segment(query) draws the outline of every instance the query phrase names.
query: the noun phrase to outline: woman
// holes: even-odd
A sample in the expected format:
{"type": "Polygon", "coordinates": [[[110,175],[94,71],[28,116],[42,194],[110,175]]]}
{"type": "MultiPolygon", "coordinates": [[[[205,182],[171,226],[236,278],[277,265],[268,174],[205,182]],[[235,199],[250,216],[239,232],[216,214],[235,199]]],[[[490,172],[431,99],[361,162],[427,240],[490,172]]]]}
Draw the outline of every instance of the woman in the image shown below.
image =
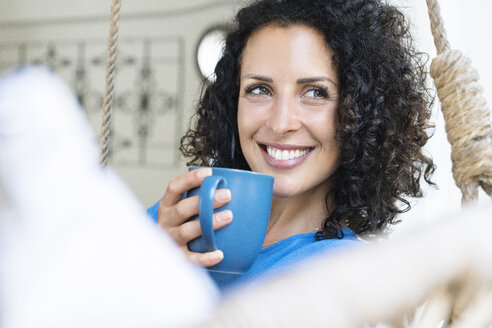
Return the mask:
{"type": "MultiPolygon", "coordinates": [[[[427,182],[434,169],[433,161],[421,152],[428,137],[431,98],[425,86],[425,66],[420,53],[416,52],[403,15],[395,8],[375,0],[261,0],[239,11],[235,29],[228,35],[223,55],[216,67],[216,80],[205,89],[196,114],[196,123],[181,140],[181,151],[189,160],[190,165],[217,166],[251,170],[271,175],[275,178],[271,216],[263,250],[247,275],[252,276],[290,265],[319,252],[352,244],[357,238],[376,234],[397,222],[396,215],[411,208],[406,196],[421,197],[420,178],[424,177],[427,182]]],[[[198,213],[198,198],[182,199],[182,193],[201,184],[204,177],[211,174],[209,168],[185,173],[171,181],[162,200],[148,211],[182,248],[190,260],[200,265],[213,266],[224,257],[220,251],[202,254],[189,252],[186,243],[200,235],[199,222],[185,220],[198,213]]],[[[214,216],[215,229],[221,229],[233,220],[233,213],[223,210],[214,216]]],[[[216,195],[216,208],[225,204],[232,198],[229,190],[219,190],[216,195]]]]}

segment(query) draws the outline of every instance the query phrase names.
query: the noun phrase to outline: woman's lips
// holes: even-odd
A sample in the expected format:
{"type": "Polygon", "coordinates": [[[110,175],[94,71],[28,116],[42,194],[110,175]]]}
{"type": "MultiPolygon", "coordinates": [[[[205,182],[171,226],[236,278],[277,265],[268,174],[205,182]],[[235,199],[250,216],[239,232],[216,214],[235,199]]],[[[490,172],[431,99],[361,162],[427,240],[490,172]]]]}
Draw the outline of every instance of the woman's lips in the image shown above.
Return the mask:
{"type": "Polygon", "coordinates": [[[291,169],[296,167],[303,163],[310,155],[315,147],[309,147],[293,145],[264,144],[263,144],[258,144],[266,161],[269,165],[275,168],[280,169],[291,169]]]}

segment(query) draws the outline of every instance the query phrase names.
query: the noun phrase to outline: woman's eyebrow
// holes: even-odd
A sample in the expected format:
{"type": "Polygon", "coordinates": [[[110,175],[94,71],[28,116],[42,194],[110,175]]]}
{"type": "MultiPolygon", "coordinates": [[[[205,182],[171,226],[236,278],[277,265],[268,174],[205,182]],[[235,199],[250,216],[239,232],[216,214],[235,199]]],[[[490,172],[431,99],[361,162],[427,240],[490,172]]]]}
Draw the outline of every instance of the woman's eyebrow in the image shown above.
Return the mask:
{"type": "Polygon", "coordinates": [[[273,79],[270,78],[265,76],[252,74],[245,74],[240,80],[248,78],[257,80],[267,82],[273,82],[273,79]]]}
{"type": "Polygon", "coordinates": [[[323,81],[327,81],[331,83],[335,86],[338,87],[336,83],[334,81],[327,77],[310,77],[308,78],[302,78],[297,80],[296,83],[299,84],[311,83],[316,82],[323,81]]]}
{"type": "MultiPolygon", "coordinates": [[[[323,81],[327,81],[331,83],[335,86],[338,87],[336,83],[331,79],[330,78],[321,76],[322,77],[316,77],[302,78],[297,80],[296,83],[299,84],[311,83],[316,82],[323,81]]],[[[246,74],[240,79],[247,79],[245,78],[253,79],[266,82],[273,82],[273,79],[269,78],[270,77],[260,75],[252,74],[246,74]]]]}

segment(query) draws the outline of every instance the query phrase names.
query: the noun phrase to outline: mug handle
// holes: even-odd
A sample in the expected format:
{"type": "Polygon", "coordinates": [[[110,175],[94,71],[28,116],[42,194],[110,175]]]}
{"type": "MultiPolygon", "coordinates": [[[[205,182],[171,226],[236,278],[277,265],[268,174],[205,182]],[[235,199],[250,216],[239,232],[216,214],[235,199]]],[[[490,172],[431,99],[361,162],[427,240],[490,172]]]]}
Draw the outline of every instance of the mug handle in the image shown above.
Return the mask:
{"type": "Polygon", "coordinates": [[[204,179],[200,188],[199,209],[199,217],[202,234],[205,245],[207,252],[211,252],[217,250],[215,242],[215,238],[213,226],[213,209],[215,194],[218,187],[221,181],[224,187],[228,184],[224,177],[216,176],[209,176],[204,179]]]}

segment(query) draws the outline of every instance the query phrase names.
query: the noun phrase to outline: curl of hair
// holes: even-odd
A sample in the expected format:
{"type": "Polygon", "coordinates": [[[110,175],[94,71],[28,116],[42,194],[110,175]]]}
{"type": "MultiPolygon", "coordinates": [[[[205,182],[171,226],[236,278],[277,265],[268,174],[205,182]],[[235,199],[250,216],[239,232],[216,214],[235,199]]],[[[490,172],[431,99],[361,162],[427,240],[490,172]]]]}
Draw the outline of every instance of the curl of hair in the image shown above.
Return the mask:
{"type": "Polygon", "coordinates": [[[335,176],[334,186],[327,198],[332,196],[335,206],[328,209],[329,215],[324,221],[317,238],[342,238],[341,225],[346,225],[358,235],[369,235],[387,229],[390,224],[398,223],[397,214],[408,211],[411,206],[406,197],[422,197],[421,178],[431,184],[430,177],[435,168],[432,159],[423,154],[422,148],[430,137],[427,132],[432,126],[428,123],[433,97],[426,87],[426,55],[415,50],[406,20],[399,9],[376,0],[260,0],[238,11],[235,28],[228,34],[223,55],[215,68],[216,80],[206,87],[198,107],[192,127],[181,140],[180,150],[184,156],[190,158],[188,165],[207,165],[245,169],[250,169],[240,149],[237,122],[237,111],[241,55],[248,39],[254,32],[270,24],[286,25],[303,24],[319,30],[324,36],[327,44],[333,51],[333,61],[339,77],[339,95],[337,139],[341,146],[340,164],[335,176]]]}

